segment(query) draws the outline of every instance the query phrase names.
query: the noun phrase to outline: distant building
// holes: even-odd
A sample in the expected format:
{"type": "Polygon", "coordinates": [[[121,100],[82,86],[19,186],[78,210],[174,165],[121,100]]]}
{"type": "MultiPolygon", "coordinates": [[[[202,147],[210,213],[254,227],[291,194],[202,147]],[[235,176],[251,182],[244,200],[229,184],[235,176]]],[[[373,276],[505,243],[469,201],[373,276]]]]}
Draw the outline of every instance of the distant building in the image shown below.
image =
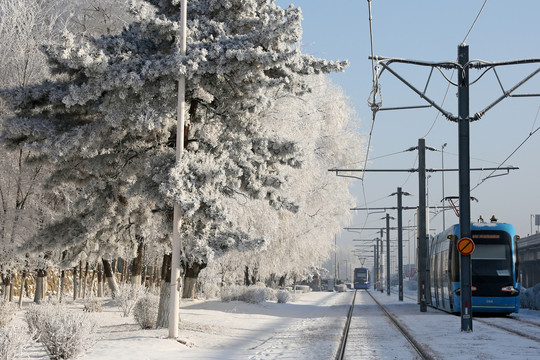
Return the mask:
{"type": "Polygon", "coordinates": [[[540,233],[538,233],[527,237],[524,237],[518,240],[518,253],[520,264],[520,270],[522,278],[522,286],[526,288],[531,288],[536,284],[540,283],[540,233]]]}

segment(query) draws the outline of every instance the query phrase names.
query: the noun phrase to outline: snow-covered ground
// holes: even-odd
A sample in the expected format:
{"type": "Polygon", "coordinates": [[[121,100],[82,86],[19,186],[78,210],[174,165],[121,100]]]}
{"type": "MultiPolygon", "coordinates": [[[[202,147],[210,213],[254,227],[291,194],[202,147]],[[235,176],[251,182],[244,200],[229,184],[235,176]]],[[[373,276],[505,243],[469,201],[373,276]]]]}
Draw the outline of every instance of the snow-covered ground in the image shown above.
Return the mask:
{"type": "MultiPolygon", "coordinates": [[[[218,300],[204,300],[183,301],[181,305],[181,321],[178,341],[167,338],[167,329],[141,330],[132,317],[121,317],[121,309],[106,302],[101,313],[92,313],[101,323],[100,340],[80,358],[86,360],[160,359],[206,359],[210,360],[245,359],[333,359],[335,354],[353,292],[315,292],[300,294],[295,302],[284,304],[269,302],[256,305],[236,301],[225,303],[218,300]]],[[[441,313],[429,308],[427,313],[420,313],[416,302],[406,297],[403,303],[397,302],[397,295],[370,291],[405,323],[407,327],[434,351],[440,354],[440,359],[536,359],[540,353],[540,342],[508,335],[505,331],[494,329],[475,320],[472,333],[460,333],[460,317],[441,313]]],[[[398,335],[393,334],[391,327],[382,315],[375,313],[375,308],[365,295],[358,297],[351,329],[348,359],[408,359],[413,358],[398,335]]],[[[528,318],[539,325],[529,327],[527,331],[540,338],[540,311],[523,310],[516,316],[528,318]]],[[[25,356],[34,359],[47,359],[45,352],[37,345],[26,351],[25,356]]]]}

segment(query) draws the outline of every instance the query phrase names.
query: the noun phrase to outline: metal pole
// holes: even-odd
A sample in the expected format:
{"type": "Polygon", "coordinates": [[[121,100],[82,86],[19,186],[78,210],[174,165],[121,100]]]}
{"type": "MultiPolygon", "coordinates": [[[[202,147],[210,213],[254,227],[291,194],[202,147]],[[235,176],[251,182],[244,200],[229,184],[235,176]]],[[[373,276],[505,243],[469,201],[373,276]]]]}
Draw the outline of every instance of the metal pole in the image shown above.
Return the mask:
{"type": "Polygon", "coordinates": [[[335,256],[334,277],[334,288],[337,284],[337,235],[335,235],[335,256]]]}
{"type": "MultiPolygon", "coordinates": [[[[374,258],[374,265],[372,279],[373,277],[373,289],[376,290],[376,282],[377,278],[376,276],[377,270],[376,272],[377,264],[377,244],[374,244],[373,254],[374,258]]],[[[354,279],[353,280],[354,282],[354,279]]]]}
{"type": "Polygon", "coordinates": [[[378,290],[377,285],[378,284],[380,275],[379,274],[379,239],[376,239],[376,257],[375,262],[376,266],[375,273],[374,290],[378,290]]]}
{"type": "Polygon", "coordinates": [[[384,256],[383,253],[383,229],[380,229],[380,248],[379,257],[380,271],[381,277],[380,275],[379,289],[382,294],[384,287],[382,282],[384,266],[383,265],[384,256]]]}
{"type": "Polygon", "coordinates": [[[387,295],[390,295],[390,223],[390,217],[388,213],[386,215],[386,230],[387,260],[386,266],[387,270],[387,277],[386,281],[387,287],[387,295]]]}
{"type": "Polygon", "coordinates": [[[443,207],[442,211],[443,213],[443,231],[446,230],[445,221],[445,181],[444,162],[444,149],[447,145],[447,143],[444,143],[441,148],[442,166],[441,166],[443,171],[442,172],[442,189],[443,207]]]}
{"type": "Polygon", "coordinates": [[[426,287],[428,283],[427,278],[427,249],[428,251],[426,236],[426,178],[425,149],[425,139],[422,138],[418,140],[419,165],[418,169],[419,179],[419,199],[418,222],[418,289],[420,301],[420,312],[427,312],[426,297],[426,287]]]}
{"type": "MultiPolygon", "coordinates": [[[[178,338],[179,306],[179,292],[181,284],[180,273],[180,261],[182,244],[181,243],[180,232],[181,210],[179,205],[175,203],[173,217],[173,228],[171,268],[170,298],[169,311],[169,338],[178,338]]],[[[176,149],[176,163],[180,162],[184,146],[185,99],[185,76],[182,75],[178,81],[177,118],[176,149]]],[[[181,28],[179,36],[179,56],[185,56],[187,47],[186,36],[187,8],[187,0],[182,0],[181,7],[181,28]]]]}
{"type": "MultiPolygon", "coordinates": [[[[470,215],[470,145],[469,122],[469,74],[468,70],[465,66],[469,60],[469,46],[461,43],[458,47],[458,62],[460,66],[464,67],[458,74],[458,135],[459,157],[459,195],[460,215],[459,219],[460,231],[460,238],[471,238],[470,215]]],[[[460,299],[461,309],[461,331],[472,332],[472,264],[470,255],[460,255],[460,271],[461,293],[460,299]]]]}
{"type": "Polygon", "coordinates": [[[399,296],[398,294],[399,301],[403,301],[403,252],[402,245],[403,241],[402,234],[402,188],[398,186],[397,190],[398,204],[397,203],[398,211],[398,217],[397,215],[398,221],[398,270],[399,292],[399,296]]]}

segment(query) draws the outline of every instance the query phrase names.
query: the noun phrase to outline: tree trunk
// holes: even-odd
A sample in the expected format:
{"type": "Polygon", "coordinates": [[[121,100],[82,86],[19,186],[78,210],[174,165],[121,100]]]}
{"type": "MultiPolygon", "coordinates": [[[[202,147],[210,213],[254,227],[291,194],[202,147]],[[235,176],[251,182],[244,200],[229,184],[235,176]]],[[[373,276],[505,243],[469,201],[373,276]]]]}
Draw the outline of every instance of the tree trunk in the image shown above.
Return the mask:
{"type": "Polygon", "coordinates": [[[0,272],[0,279],[1,283],[0,286],[0,296],[4,297],[5,299],[6,293],[6,286],[4,282],[4,276],[3,272],[0,272]]]}
{"type": "Polygon", "coordinates": [[[82,295],[83,300],[86,296],[87,284],[87,280],[89,268],[89,264],[86,260],[85,272],[83,278],[82,295]]]}
{"type": "Polygon", "coordinates": [[[82,260],[79,261],[78,278],[79,283],[78,290],[78,297],[80,298],[82,297],[81,292],[83,286],[82,283],[82,276],[83,272],[82,267],[82,260]]]}
{"type": "Polygon", "coordinates": [[[140,241],[139,241],[137,249],[137,254],[136,259],[135,257],[132,264],[131,273],[131,283],[134,284],[141,284],[142,275],[143,261],[143,250],[144,246],[142,242],[140,241]]]}
{"type": "Polygon", "coordinates": [[[19,304],[19,308],[22,308],[23,292],[26,285],[26,281],[27,271],[25,270],[23,270],[21,280],[20,289],[19,304]]]}
{"type": "Polygon", "coordinates": [[[244,276],[244,284],[247,286],[252,285],[250,284],[249,267],[247,266],[245,267],[244,276]]]}
{"type": "Polygon", "coordinates": [[[195,262],[194,264],[188,265],[185,272],[182,296],[182,298],[195,298],[197,293],[197,281],[200,271],[204,269],[208,265],[204,263],[200,264],[195,262]]]}
{"type": "Polygon", "coordinates": [[[47,271],[43,269],[39,269],[37,272],[34,300],[35,303],[39,303],[42,301],[46,294],[47,290],[47,271]]]}
{"type": "Polygon", "coordinates": [[[115,296],[118,291],[118,287],[116,279],[113,272],[113,268],[111,266],[110,262],[104,259],[102,259],[102,261],[104,269],[105,276],[107,280],[110,290],[111,288],[112,298],[116,297],[115,296]]]}
{"type": "Polygon", "coordinates": [[[61,270],[60,286],[59,293],[59,302],[62,302],[63,298],[63,294],[65,279],[65,270],[61,270]]]}
{"type": "Polygon", "coordinates": [[[162,268],[161,275],[161,285],[159,305],[158,316],[156,327],[159,328],[167,328],[169,325],[169,312],[170,296],[171,274],[171,268],[172,254],[165,254],[163,258],[162,268]]]}
{"type": "Polygon", "coordinates": [[[97,268],[97,279],[98,277],[97,286],[97,296],[101,298],[102,296],[103,298],[103,267],[101,263],[98,263],[97,268]]]}
{"type": "Polygon", "coordinates": [[[279,287],[283,287],[285,286],[286,276],[287,275],[284,275],[280,277],[278,284],[279,287]]]}
{"type": "Polygon", "coordinates": [[[78,290],[78,271],[77,266],[74,266],[73,269],[73,276],[72,274],[73,282],[73,298],[74,302],[77,298],[78,290]]]}
{"type": "Polygon", "coordinates": [[[13,297],[12,292],[13,292],[13,288],[12,275],[11,271],[7,271],[7,273],[5,277],[4,276],[5,295],[5,299],[9,301],[12,301],[13,297]]]}
{"type": "Polygon", "coordinates": [[[93,283],[96,276],[96,271],[94,270],[92,270],[92,274],[89,285],[89,297],[93,298],[94,295],[93,290],[93,283]]]}

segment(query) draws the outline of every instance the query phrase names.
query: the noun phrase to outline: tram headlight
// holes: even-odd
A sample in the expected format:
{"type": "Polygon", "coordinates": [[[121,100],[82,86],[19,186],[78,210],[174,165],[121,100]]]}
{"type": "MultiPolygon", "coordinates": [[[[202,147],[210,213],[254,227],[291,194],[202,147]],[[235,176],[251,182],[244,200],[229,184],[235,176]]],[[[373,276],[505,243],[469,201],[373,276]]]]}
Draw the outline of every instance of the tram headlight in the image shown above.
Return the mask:
{"type": "Polygon", "coordinates": [[[515,289],[514,287],[510,285],[511,286],[506,286],[501,288],[502,291],[505,292],[509,292],[513,294],[519,293],[519,290],[515,289]]]}

